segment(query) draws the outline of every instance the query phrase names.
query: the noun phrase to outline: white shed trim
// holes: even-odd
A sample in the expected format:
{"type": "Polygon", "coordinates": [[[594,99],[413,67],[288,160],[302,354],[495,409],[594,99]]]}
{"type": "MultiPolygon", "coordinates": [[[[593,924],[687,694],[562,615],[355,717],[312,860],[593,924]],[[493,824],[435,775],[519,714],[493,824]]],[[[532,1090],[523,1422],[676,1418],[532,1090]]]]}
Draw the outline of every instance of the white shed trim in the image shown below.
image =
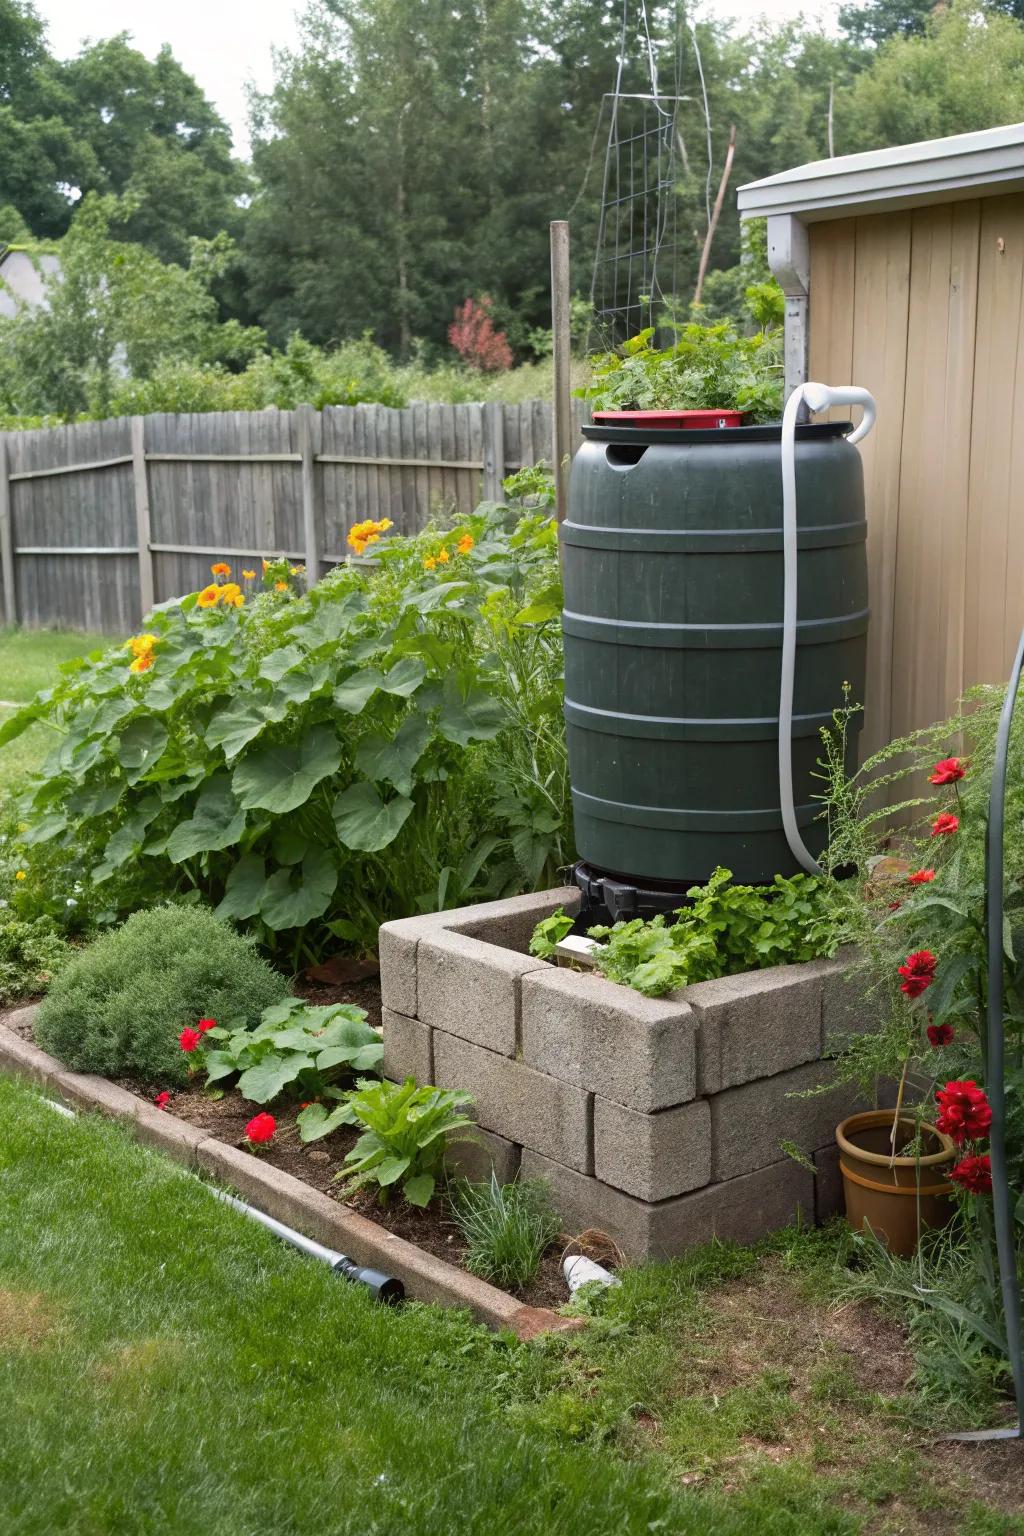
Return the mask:
{"type": "Polygon", "coordinates": [[[1024,189],[1024,122],[991,129],[808,163],[738,188],[737,201],[741,218],[792,215],[805,222],[967,198],[1024,189]]]}

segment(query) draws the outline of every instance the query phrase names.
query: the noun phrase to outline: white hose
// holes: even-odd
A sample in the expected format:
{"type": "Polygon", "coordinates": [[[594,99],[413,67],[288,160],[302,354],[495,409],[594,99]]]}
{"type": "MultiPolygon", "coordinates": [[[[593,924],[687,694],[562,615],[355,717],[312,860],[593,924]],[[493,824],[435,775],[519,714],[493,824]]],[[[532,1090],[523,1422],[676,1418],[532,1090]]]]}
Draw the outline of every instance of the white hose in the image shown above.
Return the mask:
{"type": "Polygon", "coordinates": [[[857,443],[871,431],[876,417],[876,402],[867,390],[855,386],[831,387],[808,381],[797,387],[789,397],[784,411],[781,439],[783,502],[784,603],[778,736],[778,761],[780,804],[787,843],[795,859],[808,873],[821,874],[820,866],[807,849],[799,832],[794,802],[792,768],[792,735],[798,595],[798,570],[795,431],[801,405],[805,403],[811,412],[819,412],[832,406],[859,405],[863,408],[862,421],[846,438],[851,443],[857,443]]]}

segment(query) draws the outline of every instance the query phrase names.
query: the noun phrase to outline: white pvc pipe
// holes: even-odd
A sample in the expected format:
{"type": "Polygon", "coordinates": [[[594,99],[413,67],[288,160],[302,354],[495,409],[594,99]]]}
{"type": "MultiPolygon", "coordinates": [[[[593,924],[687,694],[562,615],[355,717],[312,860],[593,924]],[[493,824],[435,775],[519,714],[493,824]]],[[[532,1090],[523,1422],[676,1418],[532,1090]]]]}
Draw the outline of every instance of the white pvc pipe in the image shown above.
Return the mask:
{"type": "Polygon", "coordinates": [[[780,804],[787,843],[795,859],[808,873],[821,874],[820,866],[803,843],[797,822],[794,802],[792,768],[792,735],[798,596],[798,568],[795,431],[801,406],[805,403],[812,413],[841,405],[860,405],[863,409],[862,421],[846,438],[851,443],[857,443],[871,431],[876,417],[876,403],[868,391],[856,386],[830,387],[816,382],[807,382],[797,387],[789,397],[784,411],[781,438],[781,457],[783,505],[784,602],[778,736],[778,763],[780,804]]]}

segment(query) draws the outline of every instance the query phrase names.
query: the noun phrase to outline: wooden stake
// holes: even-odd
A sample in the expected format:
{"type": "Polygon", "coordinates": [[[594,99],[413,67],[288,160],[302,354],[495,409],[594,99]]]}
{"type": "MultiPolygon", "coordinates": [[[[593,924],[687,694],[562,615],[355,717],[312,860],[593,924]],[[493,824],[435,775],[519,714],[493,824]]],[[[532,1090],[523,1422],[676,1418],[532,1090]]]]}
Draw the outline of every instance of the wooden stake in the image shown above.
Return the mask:
{"type": "Polygon", "coordinates": [[[693,303],[700,304],[713,239],[723,204],[735,154],[736,130],[734,124],[730,129],[730,134],[724,169],[713,208],[701,256],[696,288],[693,303]]]}
{"type": "Polygon", "coordinates": [[[556,488],[556,515],[559,522],[563,521],[567,513],[568,480],[573,444],[573,419],[571,395],[569,225],[567,221],[551,221],[550,229],[553,359],[553,397],[552,430],[553,464],[556,488]]]}

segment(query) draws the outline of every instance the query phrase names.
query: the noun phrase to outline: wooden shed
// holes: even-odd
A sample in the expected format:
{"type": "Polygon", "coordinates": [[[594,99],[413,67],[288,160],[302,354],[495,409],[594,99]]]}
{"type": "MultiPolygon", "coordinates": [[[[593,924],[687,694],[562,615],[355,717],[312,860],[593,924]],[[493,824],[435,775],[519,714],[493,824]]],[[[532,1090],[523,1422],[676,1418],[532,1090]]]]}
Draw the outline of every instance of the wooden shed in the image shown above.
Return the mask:
{"type": "Polygon", "coordinates": [[[868,513],[871,620],[865,745],[869,748],[948,713],[963,690],[978,681],[1005,681],[1024,619],[1024,123],[814,163],[742,187],[737,198],[742,218],[767,217],[771,265],[786,292],[786,392],[803,379],[866,386],[878,403],[878,424],[862,446],[868,513]]]}

